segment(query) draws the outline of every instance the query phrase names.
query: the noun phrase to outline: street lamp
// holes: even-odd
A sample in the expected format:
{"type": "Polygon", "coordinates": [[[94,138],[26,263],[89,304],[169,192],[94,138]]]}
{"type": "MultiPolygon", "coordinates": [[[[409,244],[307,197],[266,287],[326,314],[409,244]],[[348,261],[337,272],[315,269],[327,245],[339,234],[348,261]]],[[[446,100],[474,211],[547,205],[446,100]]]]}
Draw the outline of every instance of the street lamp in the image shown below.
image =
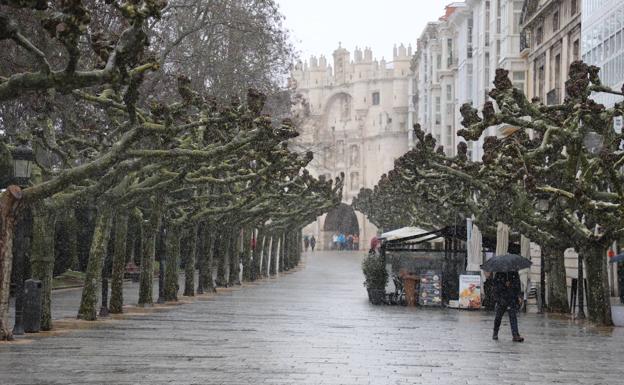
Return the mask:
{"type": "Polygon", "coordinates": [[[13,171],[14,183],[21,187],[25,187],[29,185],[32,171],[32,166],[34,162],[35,158],[33,149],[28,144],[26,140],[22,139],[17,147],[15,147],[11,152],[13,160],[13,171]]]}
{"type": "MultiPolygon", "coordinates": [[[[21,247],[16,248],[15,257],[16,286],[15,297],[15,321],[13,335],[20,335],[24,334],[23,318],[24,296],[24,285],[25,253],[28,246],[32,224],[31,214],[29,209],[24,209],[19,216],[15,228],[15,240],[21,247]]],[[[32,165],[35,159],[33,149],[28,145],[27,141],[22,139],[17,147],[11,151],[13,166],[13,182],[24,188],[30,184],[30,180],[32,169],[32,165]]]]}

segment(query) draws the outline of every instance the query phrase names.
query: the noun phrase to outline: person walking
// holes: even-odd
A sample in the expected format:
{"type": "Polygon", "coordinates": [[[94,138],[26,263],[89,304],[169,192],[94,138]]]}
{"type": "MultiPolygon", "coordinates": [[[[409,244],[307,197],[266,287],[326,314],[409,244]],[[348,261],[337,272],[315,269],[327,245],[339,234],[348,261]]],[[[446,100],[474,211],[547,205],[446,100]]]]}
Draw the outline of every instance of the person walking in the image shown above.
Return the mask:
{"type": "Polygon", "coordinates": [[[359,236],[357,233],[353,235],[353,250],[359,250],[359,236]]]}
{"type": "Polygon", "coordinates": [[[521,300],[521,284],[519,275],[517,271],[511,271],[509,272],[497,272],[494,277],[493,281],[494,295],[496,303],[495,308],[495,317],[493,335],[493,340],[498,340],[498,334],[503,315],[507,310],[509,317],[511,330],[514,342],[523,342],[524,338],[520,336],[518,328],[517,314],[517,307],[521,300]]]}
{"type": "Polygon", "coordinates": [[[309,245],[309,239],[307,235],[305,236],[304,237],[304,247],[306,252],[308,251],[309,245]]]}
{"type": "Polygon", "coordinates": [[[333,250],[337,250],[339,245],[338,246],[338,242],[339,238],[338,233],[334,233],[332,236],[332,248],[333,250]]]}
{"type": "Polygon", "coordinates": [[[310,243],[311,250],[313,253],[315,248],[316,242],[316,240],[314,236],[313,235],[310,239],[309,243],[310,243]]]}
{"type": "Polygon", "coordinates": [[[345,235],[342,233],[341,232],[338,236],[338,240],[339,250],[343,251],[345,246],[346,240],[345,235]]]}

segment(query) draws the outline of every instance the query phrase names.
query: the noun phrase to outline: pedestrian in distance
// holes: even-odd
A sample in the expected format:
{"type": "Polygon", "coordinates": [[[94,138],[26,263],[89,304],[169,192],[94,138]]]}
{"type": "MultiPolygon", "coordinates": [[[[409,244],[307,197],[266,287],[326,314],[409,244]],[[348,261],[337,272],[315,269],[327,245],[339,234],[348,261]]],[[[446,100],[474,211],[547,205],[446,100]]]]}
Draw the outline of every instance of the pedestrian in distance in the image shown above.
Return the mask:
{"type": "Polygon", "coordinates": [[[381,239],[377,236],[379,235],[376,235],[371,239],[370,244],[370,248],[369,253],[377,253],[381,245],[381,239]]]}
{"type": "Polygon", "coordinates": [[[347,250],[353,250],[353,236],[352,234],[348,234],[346,238],[346,246],[347,250]]]}
{"type": "Polygon", "coordinates": [[[344,250],[346,242],[346,239],[344,233],[340,233],[338,236],[338,240],[339,250],[344,250]]]}
{"type": "Polygon", "coordinates": [[[304,237],[304,247],[306,252],[308,251],[309,245],[309,239],[307,235],[305,236],[304,237]]]}
{"type": "Polygon", "coordinates": [[[508,312],[513,339],[514,342],[523,342],[524,338],[520,336],[518,328],[517,314],[517,310],[522,300],[521,293],[521,284],[519,275],[517,271],[512,271],[508,272],[497,272],[494,277],[493,283],[494,289],[494,295],[496,303],[495,308],[495,317],[493,335],[493,340],[498,340],[498,334],[504,312],[508,312]]]}
{"type": "Polygon", "coordinates": [[[332,250],[337,250],[339,245],[338,243],[339,237],[338,233],[334,233],[332,236],[332,250]]]}
{"type": "Polygon", "coordinates": [[[358,234],[354,234],[353,237],[353,250],[359,250],[359,238],[358,234]]]}
{"type": "Polygon", "coordinates": [[[316,240],[314,236],[313,235],[310,239],[310,244],[311,250],[313,253],[315,248],[316,242],[316,240]]]}

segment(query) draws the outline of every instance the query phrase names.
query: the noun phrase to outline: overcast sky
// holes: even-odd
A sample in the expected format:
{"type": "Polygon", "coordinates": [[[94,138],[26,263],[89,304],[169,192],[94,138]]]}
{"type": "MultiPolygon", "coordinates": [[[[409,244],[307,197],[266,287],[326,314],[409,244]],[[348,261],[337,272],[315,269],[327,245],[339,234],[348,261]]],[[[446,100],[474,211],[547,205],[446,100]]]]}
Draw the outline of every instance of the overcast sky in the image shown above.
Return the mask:
{"type": "Polygon", "coordinates": [[[392,45],[402,43],[406,46],[411,43],[415,50],[416,41],[427,22],[436,20],[444,14],[444,6],[452,2],[448,0],[275,0],[280,6],[281,12],[286,18],[286,26],[290,31],[293,42],[300,53],[302,59],[308,59],[311,54],[318,56],[322,53],[329,58],[340,42],[351,54],[356,46],[361,47],[370,46],[375,57],[380,60],[383,55],[387,61],[392,60],[392,45]]]}

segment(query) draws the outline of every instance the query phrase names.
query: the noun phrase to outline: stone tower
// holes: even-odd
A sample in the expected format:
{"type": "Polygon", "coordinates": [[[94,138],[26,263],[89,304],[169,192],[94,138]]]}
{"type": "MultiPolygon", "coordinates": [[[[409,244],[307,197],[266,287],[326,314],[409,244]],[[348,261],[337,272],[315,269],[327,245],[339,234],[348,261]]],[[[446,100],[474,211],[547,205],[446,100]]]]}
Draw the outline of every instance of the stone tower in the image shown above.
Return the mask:
{"type": "MultiPolygon", "coordinates": [[[[374,59],[370,48],[355,48],[352,61],[349,51],[339,45],[333,54],[333,66],[328,64],[324,56],[317,57],[313,56],[306,62],[296,64],[292,76],[297,92],[306,103],[305,112],[300,114],[303,119],[300,136],[296,142],[302,149],[314,151],[314,159],[309,168],[313,174],[334,178],[342,173],[346,176],[343,201],[348,206],[362,187],[372,188],[383,174],[393,168],[394,160],[408,151],[408,86],[410,69],[411,49],[402,45],[395,47],[392,61],[374,59]]],[[[351,211],[351,220],[343,207],[335,212],[320,217],[305,229],[303,234],[316,236],[319,248],[327,248],[331,242],[331,235],[346,223],[357,223],[356,227],[349,225],[349,231],[359,232],[361,249],[365,249],[377,230],[361,213],[351,211]]]]}

